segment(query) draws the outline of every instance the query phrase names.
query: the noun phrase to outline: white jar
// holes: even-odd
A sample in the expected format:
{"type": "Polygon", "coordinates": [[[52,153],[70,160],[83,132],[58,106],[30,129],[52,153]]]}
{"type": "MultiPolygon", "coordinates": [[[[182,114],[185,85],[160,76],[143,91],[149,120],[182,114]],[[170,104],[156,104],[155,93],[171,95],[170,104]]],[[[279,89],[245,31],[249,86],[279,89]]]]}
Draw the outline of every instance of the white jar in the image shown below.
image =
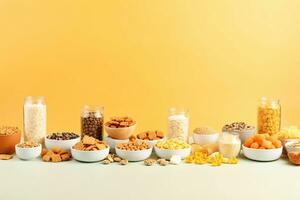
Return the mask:
{"type": "Polygon", "coordinates": [[[33,97],[29,96],[25,98],[24,103],[23,109],[24,115],[24,140],[27,141],[31,141],[41,143],[43,143],[47,133],[47,110],[44,97],[33,97]]]}
{"type": "Polygon", "coordinates": [[[172,108],[169,110],[168,125],[168,138],[178,138],[183,140],[186,142],[188,142],[189,134],[188,135],[189,126],[189,122],[188,113],[187,109],[182,109],[172,108]]]}

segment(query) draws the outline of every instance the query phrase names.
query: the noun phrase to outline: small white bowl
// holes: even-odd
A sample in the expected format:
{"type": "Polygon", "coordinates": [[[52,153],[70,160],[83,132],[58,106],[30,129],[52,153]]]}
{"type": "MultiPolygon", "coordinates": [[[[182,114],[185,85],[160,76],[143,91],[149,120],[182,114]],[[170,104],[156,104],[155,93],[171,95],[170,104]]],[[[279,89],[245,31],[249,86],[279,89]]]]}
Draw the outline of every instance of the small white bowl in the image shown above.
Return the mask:
{"type": "Polygon", "coordinates": [[[300,146],[296,147],[291,146],[296,143],[299,143],[299,141],[289,141],[291,142],[286,142],[285,145],[286,150],[288,153],[291,152],[300,152],[300,146]]]}
{"type": "Polygon", "coordinates": [[[240,138],[242,143],[243,143],[250,137],[255,134],[256,130],[257,129],[253,129],[251,130],[243,131],[235,132],[239,134],[239,138],[240,138]]]}
{"type": "Polygon", "coordinates": [[[15,147],[15,149],[17,157],[23,160],[28,160],[36,158],[40,156],[42,151],[42,147],[40,143],[39,146],[30,148],[26,148],[18,147],[18,143],[15,147]]]}
{"type": "Polygon", "coordinates": [[[282,147],[274,149],[255,149],[246,147],[243,145],[242,144],[242,148],[244,156],[252,160],[259,161],[273,161],[278,159],[281,157],[283,148],[282,147]]]}
{"type": "Polygon", "coordinates": [[[217,143],[219,137],[219,133],[209,134],[201,134],[193,133],[193,137],[194,143],[201,145],[203,145],[213,143],[217,143]]]}
{"type": "Polygon", "coordinates": [[[120,157],[129,161],[135,162],[136,161],[141,161],[146,159],[150,157],[152,152],[152,147],[148,149],[142,150],[132,151],[122,150],[116,147],[115,150],[117,155],[120,157]]]}
{"type": "Polygon", "coordinates": [[[114,139],[110,137],[106,137],[105,139],[104,137],[104,141],[106,141],[110,148],[110,152],[114,153],[115,152],[115,148],[118,144],[122,143],[126,143],[129,142],[129,139],[121,140],[114,139]]]}
{"type": "Polygon", "coordinates": [[[63,149],[63,150],[70,151],[70,150],[76,143],[80,142],[80,137],[68,140],[60,140],[50,139],[46,137],[45,138],[45,145],[47,149],[51,149],[56,146],[57,146],[63,149]]]}
{"type": "Polygon", "coordinates": [[[104,159],[108,156],[109,152],[109,147],[105,148],[107,149],[93,151],[89,151],[77,150],[73,148],[71,148],[71,153],[73,158],[78,161],[85,162],[96,162],[100,161],[104,159]]]}
{"type": "Polygon", "coordinates": [[[161,149],[155,146],[154,145],[155,152],[157,156],[164,159],[169,159],[167,160],[171,159],[172,156],[180,156],[182,160],[183,159],[191,154],[191,147],[183,149],[173,150],[161,149]]]}
{"type": "Polygon", "coordinates": [[[143,141],[147,143],[150,147],[154,147],[156,143],[157,143],[164,140],[164,138],[157,140],[148,140],[136,139],[139,141],[143,141]]]}

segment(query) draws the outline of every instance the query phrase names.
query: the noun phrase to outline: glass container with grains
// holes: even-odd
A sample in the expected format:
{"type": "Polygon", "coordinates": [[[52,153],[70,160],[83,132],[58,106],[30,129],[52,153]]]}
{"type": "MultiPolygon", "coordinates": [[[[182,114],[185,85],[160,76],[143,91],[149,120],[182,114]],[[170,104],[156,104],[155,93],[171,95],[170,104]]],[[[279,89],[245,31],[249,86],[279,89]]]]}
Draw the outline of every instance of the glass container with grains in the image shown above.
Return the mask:
{"type": "Polygon", "coordinates": [[[101,106],[90,106],[86,105],[82,107],[81,114],[81,132],[82,136],[89,135],[87,136],[91,136],[99,140],[103,140],[103,114],[104,108],[101,106]]]}
{"type": "Polygon", "coordinates": [[[281,121],[281,106],[279,102],[279,100],[268,99],[264,97],[263,97],[260,102],[259,107],[258,105],[257,124],[258,133],[261,134],[266,134],[273,135],[279,132],[280,131],[281,121]]]}
{"type": "Polygon", "coordinates": [[[178,138],[187,142],[189,137],[188,131],[189,129],[189,123],[188,110],[186,109],[171,108],[169,111],[168,124],[168,138],[178,138]]]}
{"type": "Polygon", "coordinates": [[[25,98],[24,103],[23,109],[24,127],[24,137],[25,141],[35,142],[38,143],[43,143],[44,137],[46,136],[47,132],[47,110],[44,97],[35,97],[29,96],[25,98]]]}

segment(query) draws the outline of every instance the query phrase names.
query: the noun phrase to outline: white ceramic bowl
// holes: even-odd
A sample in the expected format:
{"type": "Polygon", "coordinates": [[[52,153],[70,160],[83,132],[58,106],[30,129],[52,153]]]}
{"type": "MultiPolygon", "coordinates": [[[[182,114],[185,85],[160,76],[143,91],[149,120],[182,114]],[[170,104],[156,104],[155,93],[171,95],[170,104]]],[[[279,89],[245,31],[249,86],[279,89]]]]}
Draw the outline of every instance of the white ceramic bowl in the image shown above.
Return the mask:
{"type": "Polygon", "coordinates": [[[172,156],[180,156],[182,160],[183,159],[191,154],[191,147],[183,149],[175,150],[173,150],[161,149],[155,146],[154,145],[155,152],[157,156],[164,159],[169,159],[167,160],[171,159],[172,156]]]}
{"type": "Polygon", "coordinates": [[[40,143],[38,147],[26,148],[18,147],[18,143],[15,147],[15,149],[17,157],[23,160],[28,160],[36,158],[40,156],[42,151],[42,147],[40,143]]]}
{"type": "Polygon", "coordinates": [[[256,130],[257,129],[251,129],[253,130],[243,131],[235,132],[238,133],[241,140],[242,144],[250,137],[255,134],[256,130]]]}
{"type": "Polygon", "coordinates": [[[133,162],[137,161],[141,161],[146,159],[150,157],[152,152],[152,147],[148,149],[142,150],[132,151],[122,150],[116,147],[115,150],[117,155],[120,157],[129,161],[133,161],[133,162]]]}
{"type": "Polygon", "coordinates": [[[242,144],[242,148],[244,156],[252,160],[259,161],[273,161],[278,159],[281,157],[283,148],[282,147],[274,149],[255,149],[246,147],[243,145],[242,144]]]}
{"type": "Polygon", "coordinates": [[[143,141],[147,143],[150,147],[154,147],[156,143],[164,140],[164,138],[157,140],[148,140],[136,139],[139,141],[143,141]]]}
{"type": "Polygon", "coordinates": [[[113,153],[115,152],[115,148],[118,144],[122,143],[126,143],[129,142],[129,139],[121,140],[114,139],[110,137],[106,137],[105,139],[104,137],[104,141],[106,141],[110,148],[110,152],[114,152],[113,153]]]}
{"type": "Polygon", "coordinates": [[[212,143],[216,143],[218,142],[219,134],[220,133],[210,134],[201,134],[193,133],[193,137],[194,143],[201,145],[209,144],[212,143]]]}
{"type": "Polygon", "coordinates": [[[46,137],[45,138],[45,145],[47,149],[51,149],[56,146],[57,146],[65,150],[70,151],[70,150],[76,143],[80,142],[80,137],[74,139],[66,140],[60,140],[50,139],[46,137]]]}
{"type": "Polygon", "coordinates": [[[296,143],[300,143],[297,141],[289,141],[291,142],[286,142],[285,145],[286,151],[289,152],[300,152],[300,146],[296,147],[291,146],[296,143]]]}
{"type": "Polygon", "coordinates": [[[96,162],[100,161],[104,159],[108,156],[109,152],[109,147],[105,148],[107,149],[93,151],[89,151],[77,150],[73,148],[71,148],[71,153],[73,158],[78,161],[85,162],[96,162]]]}

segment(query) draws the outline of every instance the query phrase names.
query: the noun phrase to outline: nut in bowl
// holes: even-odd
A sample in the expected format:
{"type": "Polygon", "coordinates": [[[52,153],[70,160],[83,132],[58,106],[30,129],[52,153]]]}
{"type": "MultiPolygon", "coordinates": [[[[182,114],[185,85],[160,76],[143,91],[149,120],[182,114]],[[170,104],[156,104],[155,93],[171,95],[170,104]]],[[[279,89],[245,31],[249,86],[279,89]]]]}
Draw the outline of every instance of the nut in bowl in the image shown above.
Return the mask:
{"type": "Polygon", "coordinates": [[[20,129],[16,127],[7,126],[4,126],[0,127],[0,154],[13,154],[15,151],[15,144],[16,146],[19,142],[20,143],[21,134],[21,130],[20,129]]]}
{"type": "Polygon", "coordinates": [[[61,133],[53,133],[49,135],[45,138],[45,145],[47,149],[52,149],[53,147],[57,147],[57,146],[63,149],[64,150],[70,151],[70,150],[76,143],[80,142],[80,136],[74,133],[70,132],[63,132],[61,133]]]}
{"type": "Polygon", "coordinates": [[[164,138],[164,133],[161,131],[156,130],[154,131],[148,131],[142,132],[138,134],[137,135],[137,139],[140,140],[144,141],[150,145],[152,147],[158,142],[163,140],[164,138]]]}
{"type": "Polygon", "coordinates": [[[286,143],[285,142],[285,147],[287,152],[289,153],[290,152],[300,152],[300,142],[298,141],[291,141],[286,143]]]}
{"type": "Polygon", "coordinates": [[[121,140],[129,139],[136,127],[136,122],[129,117],[111,117],[110,121],[109,121],[104,124],[104,128],[110,138],[121,140]]]}
{"type": "Polygon", "coordinates": [[[219,133],[218,133],[213,129],[209,127],[198,127],[200,128],[196,128],[193,132],[193,137],[194,143],[201,145],[212,144],[210,143],[215,143],[217,142],[219,137],[219,133]]]}
{"type": "Polygon", "coordinates": [[[132,162],[145,160],[151,156],[152,150],[153,149],[149,144],[144,141],[141,141],[133,139],[130,142],[126,143],[118,144],[115,149],[117,155],[122,158],[132,162]]]}
{"type": "Polygon", "coordinates": [[[243,143],[247,140],[246,139],[254,135],[256,131],[255,127],[247,124],[244,122],[234,122],[230,124],[226,124],[222,129],[223,132],[229,132],[238,133],[242,143],[243,143]]]}
{"type": "Polygon", "coordinates": [[[248,158],[252,160],[261,161],[272,161],[276,160],[280,158],[282,154],[283,148],[281,144],[281,141],[267,134],[257,134],[247,139],[243,145],[242,146],[243,154],[248,158]]]}
{"type": "Polygon", "coordinates": [[[15,147],[15,149],[17,157],[23,160],[28,160],[36,158],[40,156],[42,151],[42,145],[34,142],[24,142],[26,143],[17,144],[15,147]]]}
{"type": "Polygon", "coordinates": [[[88,136],[84,136],[83,139],[72,147],[71,150],[72,157],[76,160],[83,162],[96,162],[100,161],[104,159],[108,156],[109,152],[109,146],[104,142],[88,136]]]}
{"type": "Polygon", "coordinates": [[[104,140],[108,144],[110,148],[110,152],[114,153],[115,152],[115,148],[118,144],[122,143],[126,143],[129,142],[129,139],[121,140],[114,139],[110,137],[105,137],[104,140]]]}
{"type": "Polygon", "coordinates": [[[154,147],[156,153],[158,157],[165,159],[171,159],[172,156],[180,156],[181,159],[183,159],[188,156],[190,155],[191,151],[191,145],[190,145],[183,141],[177,138],[173,138],[168,140],[158,142],[154,147]]]}

